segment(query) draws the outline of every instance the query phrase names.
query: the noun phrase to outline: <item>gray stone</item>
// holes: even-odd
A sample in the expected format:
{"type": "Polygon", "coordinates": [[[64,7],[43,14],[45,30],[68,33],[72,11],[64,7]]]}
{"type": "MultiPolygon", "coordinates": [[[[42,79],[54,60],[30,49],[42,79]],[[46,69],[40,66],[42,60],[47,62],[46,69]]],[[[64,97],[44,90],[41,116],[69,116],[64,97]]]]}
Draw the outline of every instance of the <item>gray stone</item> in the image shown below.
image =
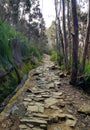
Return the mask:
{"type": "Polygon", "coordinates": [[[47,107],[47,108],[59,102],[58,101],[58,100],[54,98],[49,98],[45,100],[45,107],[47,107]]]}
{"type": "Polygon", "coordinates": [[[27,111],[36,112],[38,112],[38,106],[28,106],[27,111]]]}
{"type": "Polygon", "coordinates": [[[53,92],[53,96],[62,96],[63,93],[61,92],[53,92]]]}
{"type": "Polygon", "coordinates": [[[63,101],[59,101],[58,106],[63,107],[65,107],[65,102],[63,101]]]}
{"type": "Polygon", "coordinates": [[[82,104],[82,106],[78,109],[78,113],[79,112],[86,114],[90,114],[90,104],[87,104],[86,103],[82,104]]]}
{"type": "Polygon", "coordinates": [[[43,118],[48,118],[48,116],[44,114],[37,113],[33,113],[33,116],[43,118]]]}
{"type": "Polygon", "coordinates": [[[75,127],[75,126],[77,122],[77,120],[73,119],[67,119],[66,121],[66,125],[70,126],[71,127],[75,127]]]}
{"type": "Polygon", "coordinates": [[[42,130],[47,130],[47,125],[42,124],[41,126],[40,124],[40,128],[44,129],[42,130]]]}
{"type": "Polygon", "coordinates": [[[43,113],[44,113],[44,107],[40,106],[38,106],[38,112],[43,113]]]}
{"type": "Polygon", "coordinates": [[[60,81],[59,81],[55,81],[54,83],[56,87],[62,84],[61,83],[60,81]]]}
{"type": "Polygon", "coordinates": [[[24,101],[31,102],[33,100],[29,98],[25,98],[24,101]]]}
{"type": "Polygon", "coordinates": [[[22,123],[30,123],[37,126],[43,124],[47,125],[47,121],[36,118],[30,119],[24,118],[20,120],[22,123]]]}
{"type": "Polygon", "coordinates": [[[35,102],[31,102],[27,104],[30,106],[34,106],[35,104],[35,102]]]}
{"type": "Polygon", "coordinates": [[[31,130],[44,130],[40,128],[38,128],[40,127],[36,127],[31,130]]]}
{"type": "Polygon", "coordinates": [[[59,107],[58,107],[54,105],[52,106],[50,106],[50,108],[55,110],[59,110],[59,107]]]}
{"type": "Polygon", "coordinates": [[[49,83],[48,85],[47,83],[47,88],[50,89],[51,88],[55,88],[54,83],[49,83]]]}
{"type": "Polygon", "coordinates": [[[27,123],[26,124],[28,127],[33,128],[34,126],[34,125],[27,123]]]}
{"type": "Polygon", "coordinates": [[[44,101],[44,98],[35,98],[32,100],[39,102],[40,101],[44,101]]]}
{"type": "Polygon", "coordinates": [[[42,98],[42,96],[40,95],[35,96],[38,98],[42,98]]]}
{"type": "Polygon", "coordinates": [[[35,105],[44,107],[44,104],[39,102],[35,102],[35,105]]]}
{"type": "Polygon", "coordinates": [[[21,129],[27,129],[27,126],[23,124],[20,124],[19,127],[21,129]]]}
{"type": "Polygon", "coordinates": [[[49,98],[51,96],[47,94],[43,94],[42,97],[45,98],[49,98]]]}

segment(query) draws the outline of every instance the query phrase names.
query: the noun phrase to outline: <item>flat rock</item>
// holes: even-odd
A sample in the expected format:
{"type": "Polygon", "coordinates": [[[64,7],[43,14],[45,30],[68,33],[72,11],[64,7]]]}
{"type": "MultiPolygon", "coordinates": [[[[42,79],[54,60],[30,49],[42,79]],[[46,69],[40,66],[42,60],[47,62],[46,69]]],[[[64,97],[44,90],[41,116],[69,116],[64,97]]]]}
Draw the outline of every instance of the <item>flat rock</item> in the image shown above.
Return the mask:
{"type": "Polygon", "coordinates": [[[52,106],[50,106],[50,108],[55,110],[59,110],[59,107],[58,107],[54,105],[52,106]]]}
{"type": "Polygon", "coordinates": [[[42,124],[46,124],[47,126],[47,121],[46,121],[42,119],[43,120],[36,118],[30,119],[24,118],[20,120],[22,123],[30,123],[37,126],[42,124]]]}
{"type": "Polygon", "coordinates": [[[31,130],[44,130],[40,128],[38,128],[40,127],[36,127],[31,130]]]}
{"type": "Polygon", "coordinates": [[[37,113],[33,113],[33,116],[36,117],[44,118],[48,118],[48,116],[44,114],[37,113]]]}
{"type": "Polygon", "coordinates": [[[47,88],[50,89],[51,88],[55,88],[54,83],[49,83],[48,85],[47,83],[47,88]]]}
{"type": "Polygon", "coordinates": [[[45,98],[49,98],[51,96],[47,94],[43,94],[42,97],[45,98]]]}
{"type": "Polygon", "coordinates": [[[47,108],[57,103],[59,101],[57,99],[53,98],[49,98],[45,100],[45,107],[47,107],[47,108]]]}
{"type": "Polygon", "coordinates": [[[31,102],[33,100],[29,98],[25,98],[24,101],[31,102]]]}
{"type": "Polygon", "coordinates": [[[47,130],[47,125],[43,124],[39,126],[41,127],[39,128],[45,129],[43,130],[47,130]]]}
{"type": "Polygon", "coordinates": [[[44,107],[44,104],[39,102],[35,102],[35,105],[44,107]]]}
{"type": "Polygon", "coordinates": [[[36,95],[37,98],[42,98],[42,95],[36,95]]]}
{"type": "Polygon", "coordinates": [[[86,103],[82,104],[82,106],[78,109],[78,113],[79,112],[86,114],[90,114],[90,104],[87,104],[86,103]]]}
{"type": "Polygon", "coordinates": [[[38,112],[43,113],[44,113],[44,107],[40,106],[38,106],[38,112]]]}
{"type": "Polygon", "coordinates": [[[19,127],[21,129],[27,129],[27,126],[23,124],[20,124],[19,127]]]}
{"type": "Polygon", "coordinates": [[[27,109],[27,111],[34,112],[38,112],[38,106],[28,106],[27,109]]]}
{"type": "Polygon", "coordinates": [[[29,128],[33,128],[34,126],[34,125],[27,123],[26,124],[29,128]]]}
{"type": "Polygon", "coordinates": [[[44,101],[44,98],[35,98],[32,100],[39,102],[40,101],[44,101]]]}
{"type": "Polygon", "coordinates": [[[63,93],[61,92],[53,92],[53,96],[62,96],[63,93]]]}
{"type": "Polygon", "coordinates": [[[61,82],[59,81],[55,81],[54,83],[56,86],[61,85],[61,82]]]}
{"type": "Polygon", "coordinates": [[[69,119],[66,120],[66,125],[70,126],[71,127],[75,127],[75,126],[77,122],[77,120],[73,119],[75,120],[69,119]]]}

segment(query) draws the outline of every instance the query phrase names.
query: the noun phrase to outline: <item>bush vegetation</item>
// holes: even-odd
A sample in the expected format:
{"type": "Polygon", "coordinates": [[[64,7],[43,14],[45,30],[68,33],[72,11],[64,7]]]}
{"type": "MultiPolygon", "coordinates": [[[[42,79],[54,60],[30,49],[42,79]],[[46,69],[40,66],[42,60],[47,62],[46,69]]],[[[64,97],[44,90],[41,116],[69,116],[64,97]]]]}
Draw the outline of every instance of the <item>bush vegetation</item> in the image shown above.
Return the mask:
{"type": "Polygon", "coordinates": [[[16,32],[15,29],[5,22],[4,23],[1,19],[0,22],[0,77],[1,77],[6,74],[6,75],[6,76],[1,79],[3,80],[0,80],[0,105],[8,95],[12,93],[20,82],[24,75],[24,74],[28,73],[28,71],[35,67],[39,62],[37,62],[41,60],[41,57],[38,48],[32,44],[28,41],[27,37],[26,37],[20,32],[16,32]],[[7,76],[7,73],[9,74],[7,76]],[[9,72],[10,70],[10,73],[8,73],[9,72]]]}
{"type": "Polygon", "coordinates": [[[51,56],[50,60],[53,61],[57,61],[57,53],[54,51],[51,52],[51,56]]]}

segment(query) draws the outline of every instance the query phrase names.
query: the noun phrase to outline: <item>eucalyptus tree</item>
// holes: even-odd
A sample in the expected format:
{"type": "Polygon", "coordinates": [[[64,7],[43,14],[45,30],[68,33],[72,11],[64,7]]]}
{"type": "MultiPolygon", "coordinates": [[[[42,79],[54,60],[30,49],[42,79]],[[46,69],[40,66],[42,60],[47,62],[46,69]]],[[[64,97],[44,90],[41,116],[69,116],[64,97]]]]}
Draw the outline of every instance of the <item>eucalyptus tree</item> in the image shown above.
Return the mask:
{"type": "Polygon", "coordinates": [[[63,24],[63,35],[64,43],[64,47],[65,61],[65,65],[67,71],[68,69],[68,44],[67,40],[66,27],[66,23],[65,10],[65,0],[62,0],[62,10],[63,24]]]}
{"type": "Polygon", "coordinates": [[[85,63],[88,50],[88,47],[90,43],[90,0],[88,0],[88,11],[87,24],[86,34],[85,41],[84,45],[85,44],[83,55],[81,66],[80,71],[81,75],[84,71],[85,65],[85,63]]]}
{"type": "Polygon", "coordinates": [[[54,0],[55,6],[56,20],[55,18],[56,32],[56,39],[57,53],[57,59],[59,64],[62,65],[63,61],[63,59],[65,58],[64,54],[65,56],[64,52],[64,48],[63,37],[61,26],[61,19],[60,15],[61,9],[61,0],[60,1],[56,0],[54,0]]]}
{"type": "MultiPolygon", "coordinates": [[[[67,39],[68,39],[68,58],[70,59],[70,62],[71,62],[71,14],[70,11],[72,11],[70,10],[70,0],[67,0],[66,3],[67,3],[67,29],[68,29],[68,33],[67,34],[69,34],[67,35],[67,39]]],[[[71,63],[70,63],[71,64],[71,63]]]]}
{"type": "Polygon", "coordinates": [[[72,15],[73,25],[72,40],[73,40],[72,45],[72,66],[71,79],[70,83],[74,85],[76,84],[77,80],[78,65],[78,41],[79,43],[78,38],[78,25],[77,10],[77,4],[76,0],[71,0],[72,15]]]}

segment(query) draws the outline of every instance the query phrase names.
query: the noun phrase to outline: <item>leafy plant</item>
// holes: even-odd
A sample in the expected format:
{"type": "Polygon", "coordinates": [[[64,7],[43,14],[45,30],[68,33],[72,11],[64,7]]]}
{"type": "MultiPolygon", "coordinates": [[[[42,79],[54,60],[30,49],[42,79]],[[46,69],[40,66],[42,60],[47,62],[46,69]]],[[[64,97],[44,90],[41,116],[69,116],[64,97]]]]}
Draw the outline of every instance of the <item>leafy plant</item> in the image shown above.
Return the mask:
{"type": "Polygon", "coordinates": [[[57,54],[54,52],[52,52],[50,60],[52,61],[56,61],[57,59],[57,54]]]}

